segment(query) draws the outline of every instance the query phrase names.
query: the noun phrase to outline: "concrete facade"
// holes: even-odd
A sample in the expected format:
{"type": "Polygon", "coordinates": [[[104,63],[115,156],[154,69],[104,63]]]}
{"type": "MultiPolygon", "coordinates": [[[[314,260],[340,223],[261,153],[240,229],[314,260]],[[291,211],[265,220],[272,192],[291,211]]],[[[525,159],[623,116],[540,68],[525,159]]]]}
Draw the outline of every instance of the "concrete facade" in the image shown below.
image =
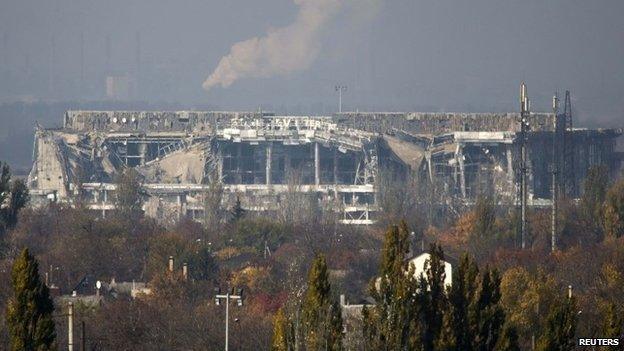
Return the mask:
{"type": "MultiPolygon", "coordinates": [[[[275,211],[290,193],[303,194],[320,207],[329,208],[338,213],[343,224],[371,224],[379,210],[376,200],[378,177],[386,170],[405,175],[410,172],[426,179],[448,195],[470,203],[481,191],[495,191],[501,199],[513,203],[517,199],[519,145],[518,114],[414,113],[343,113],[332,116],[276,116],[259,112],[177,111],[68,111],[63,118],[63,129],[36,129],[32,170],[28,182],[34,202],[51,201],[73,202],[80,200],[104,215],[114,208],[115,176],[126,167],[133,167],[140,173],[147,196],[144,209],[148,215],[171,220],[186,216],[197,219],[203,218],[205,194],[216,181],[223,186],[225,206],[240,197],[244,207],[252,211],[275,211]]],[[[577,196],[588,168],[603,163],[613,174],[620,169],[623,156],[614,149],[622,130],[563,130],[553,114],[535,113],[531,115],[533,128],[527,137],[529,154],[529,197],[534,205],[550,197],[553,139],[560,149],[572,155],[571,174],[572,180],[562,179],[570,195],[577,196]]]]}

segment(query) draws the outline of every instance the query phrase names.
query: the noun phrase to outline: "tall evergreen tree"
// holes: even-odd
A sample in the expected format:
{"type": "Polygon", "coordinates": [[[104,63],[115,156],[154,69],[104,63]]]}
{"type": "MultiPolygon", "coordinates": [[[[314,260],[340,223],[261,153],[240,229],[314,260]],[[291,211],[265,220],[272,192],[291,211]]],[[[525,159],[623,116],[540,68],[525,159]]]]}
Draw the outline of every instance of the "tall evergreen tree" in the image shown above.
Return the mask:
{"type": "Polygon", "coordinates": [[[576,300],[572,297],[561,300],[554,303],[548,315],[544,332],[538,341],[537,348],[538,351],[565,351],[574,350],[576,343],[574,337],[575,337],[577,320],[576,300]]]}
{"type": "Polygon", "coordinates": [[[500,304],[501,295],[500,290],[500,277],[497,271],[487,269],[481,274],[479,288],[475,297],[476,298],[471,311],[475,326],[474,343],[473,341],[474,350],[483,351],[493,350],[496,345],[505,321],[505,315],[502,307],[500,304]]]}
{"type": "Polygon", "coordinates": [[[5,163],[0,162],[0,236],[6,229],[14,227],[17,221],[19,211],[27,204],[29,198],[27,188],[23,180],[19,179],[11,181],[11,176],[9,166],[5,163]]]}
{"type": "Polygon", "coordinates": [[[603,165],[596,166],[593,166],[589,169],[583,185],[583,194],[580,201],[582,213],[585,220],[595,224],[600,223],[595,219],[600,219],[602,216],[603,206],[605,199],[609,182],[608,169],[603,165]]]}
{"type": "Polygon", "coordinates": [[[444,282],[445,276],[444,255],[441,246],[432,243],[430,250],[430,258],[425,263],[425,275],[420,278],[420,287],[417,294],[420,295],[421,311],[419,320],[420,324],[418,330],[420,331],[422,350],[428,351],[437,349],[442,331],[443,317],[447,309],[447,299],[444,282]]]}
{"type": "Polygon", "coordinates": [[[472,351],[472,346],[473,326],[469,318],[469,310],[473,302],[476,289],[478,273],[479,273],[477,264],[472,260],[468,254],[463,254],[458,265],[453,271],[452,282],[448,295],[449,303],[449,308],[445,317],[441,348],[444,350],[459,350],[472,351]]]}
{"type": "Polygon", "coordinates": [[[4,220],[6,227],[11,228],[17,224],[18,214],[21,209],[24,208],[29,200],[29,195],[27,187],[23,180],[17,179],[12,182],[10,186],[10,191],[7,203],[3,214],[4,220]]]}
{"type": "Polygon", "coordinates": [[[477,238],[483,239],[487,239],[492,237],[494,233],[494,227],[496,216],[494,199],[488,195],[480,195],[477,199],[475,207],[475,222],[472,235],[477,238]]]}
{"type": "Polygon", "coordinates": [[[495,348],[495,351],[520,351],[518,339],[518,334],[516,328],[508,323],[506,323],[502,329],[502,333],[499,339],[495,348]]]}
{"type": "Polygon", "coordinates": [[[608,237],[617,238],[624,236],[624,180],[621,179],[612,186],[609,190],[606,197],[604,212],[604,219],[605,233],[608,237]]]}
{"type": "Polygon", "coordinates": [[[392,226],[387,230],[383,246],[378,278],[372,282],[369,291],[376,303],[372,309],[366,310],[363,316],[364,320],[364,331],[367,338],[367,342],[371,350],[397,350],[406,349],[409,344],[416,344],[420,339],[414,340],[413,330],[417,311],[423,304],[418,304],[416,291],[418,287],[414,274],[413,267],[409,267],[405,259],[409,251],[409,232],[404,221],[398,226],[392,226]]]}
{"type": "Polygon", "coordinates": [[[142,211],[143,197],[143,193],[141,187],[141,182],[139,173],[133,168],[126,168],[116,177],[115,205],[117,213],[123,218],[134,219],[141,215],[142,211]]]}
{"type": "Polygon", "coordinates": [[[221,205],[223,198],[224,190],[222,182],[218,176],[216,171],[214,171],[208,180],[209,180],[208,187],[203,195],[204,219],[204,226],[209,227],[219,226],[223,217],[221,205]]]}
{"type": "Polygon", "coordinates": [[[14,263],[11,278],[15,296],[9,302],[7,312],[7,323],[10,336],[11,350],[18,351],[34,351],[55,350],[54,343],[56,336],[54,323],[52,316],[54,309],[53,303],[49,295],[49,290],[40,279],[37,260],[29,253],[28,249],[24,249],[14,263]]]}
{"type": "MultiPolygon", "coordinates": [[[[621,340],[624,339],[624,320],[623,309],[618,307],[615,303],[612,302],[608,303],[606,312],[604,316],[604,320],[602,329],[601,336],[607,338],[616,338],[621,340]]],[[[624,344],[622,343],[616,347],[617,346],[612,346],[612,350],[624,350],[624,344]]]]}
{"type": "Polygon", "coordinates": [[[288,337],[289,334],[288,331],[290,325],[282,307],[277,312],[274,318],[273,325],[273,334],[271,346],[271,351],[286,351],[290,350],[289,346],[291,343],[288,337]]]}
{"type": "Polygon", "coordinates": [[[0,204],[4,203],[4,202],[7,197],[9,192],[11,174],[10,176],[10,169],[8,165],[8,164],[0,162],[0,204]]]}
{"type": "Polygon", "coordinates": [[[476,262],[464,253],[459,264],[453,271],[452,285],[448,292],[449,307],[444,319],[444,326],[441,338],[440,349],[445,350],[459,350],[463,351],[504,349],[511,350],[518,347],[516,330],[509,324],[504,330],[505,320],[505,314],[501,303],[500,280],[497,271],[486,269],[480,273],[476,262]]]}
{"type": "Polygon", "coordinates": [[[307,350],[342,350],[342,323],[340,307],[333,303],[331,297],[331,288],[327,265],[324,256],[318,255],[314,260],[308,275],[308,283],[301,310],[301,323],[304,340],[304,344],[307,350]]]}

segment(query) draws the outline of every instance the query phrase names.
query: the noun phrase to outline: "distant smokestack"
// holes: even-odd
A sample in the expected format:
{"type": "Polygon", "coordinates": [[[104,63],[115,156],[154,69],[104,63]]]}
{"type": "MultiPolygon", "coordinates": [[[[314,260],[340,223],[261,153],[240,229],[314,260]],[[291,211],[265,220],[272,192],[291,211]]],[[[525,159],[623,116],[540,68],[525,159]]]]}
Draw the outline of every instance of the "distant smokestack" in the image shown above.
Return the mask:
{"type": "Polygon", "coordinates": [[[183,278],[186,282],[188,279],[188,268],[187,263],[183,263],[183,268],[182,270],[183,278]]]}
{"type": "Polygon", "coordinates": [[[174,260],[173,256],[169,256],[168,267],[170,272],[173,272],[174,270],[174,260]]]}

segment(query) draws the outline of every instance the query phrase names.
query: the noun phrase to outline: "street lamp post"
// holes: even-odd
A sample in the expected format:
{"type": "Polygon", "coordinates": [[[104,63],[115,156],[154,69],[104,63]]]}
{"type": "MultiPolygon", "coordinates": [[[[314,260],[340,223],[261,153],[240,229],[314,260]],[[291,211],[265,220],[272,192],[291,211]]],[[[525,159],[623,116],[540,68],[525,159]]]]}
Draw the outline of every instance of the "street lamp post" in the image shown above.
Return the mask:
{"type": "Polygon", "coordinates": [[[336,85],[335,87],[335,91],[338,92],[339,96],[339,113],[342,113],[342,93],[347,91],[347,86],[345,85],[336,85]]]}
{"type": "Polygon", "coordinates": [[[221,305],[221,300],[225,300],[225,307],[226,311],[225,322],[225,351],[229,351],[229,308],[230,300],[234,300],[240,308],[243,304],[243,289],[238,289],[236,294],[234,294],[234,289],[233,289],[225,294],[221,294],[220,288],[215,288],[215,305],[221,305]]]}

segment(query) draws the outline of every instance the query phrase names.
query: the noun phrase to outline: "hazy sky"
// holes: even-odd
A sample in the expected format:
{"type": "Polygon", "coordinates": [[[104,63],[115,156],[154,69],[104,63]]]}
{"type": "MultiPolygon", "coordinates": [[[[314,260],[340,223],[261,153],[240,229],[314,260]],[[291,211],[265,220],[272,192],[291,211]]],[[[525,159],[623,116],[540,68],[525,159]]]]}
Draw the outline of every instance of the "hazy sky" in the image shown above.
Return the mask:
{"type": "Polygon", "coordinates": [[[1,75],[0,100],[5,101],[28,97],[61,100],[95,100],[104,98],[105,75],[139,76],[138,98],[151,102],[166,101],[192,105],[209,104],[228,109],[268,108],[284,112],[310,111],[318,113],[335,109],[337,100],[334,84],[341,83],[349,86],[344,98],[345,108],[363,110],[516,111],[518,85],[523,79],[527,82],[534,110],[546,110],[553,91],[571,89],[579,119],[621,126],[624,122],[624,1],[620,0],[295,0],[190,0],[168,1],[144,0],[0,0],[1,75]],[[256,37],[260,39],[242,47],[246,50],[259,50],[248,71],[226,88],[216,85],[208,92],[201,87],[234,44],[256,37]],[[267,32],[277,33],[268,42],[261,41],[267,32]],[[302,16],[301,9],[306,6],[310,12],[302,16]]]}

